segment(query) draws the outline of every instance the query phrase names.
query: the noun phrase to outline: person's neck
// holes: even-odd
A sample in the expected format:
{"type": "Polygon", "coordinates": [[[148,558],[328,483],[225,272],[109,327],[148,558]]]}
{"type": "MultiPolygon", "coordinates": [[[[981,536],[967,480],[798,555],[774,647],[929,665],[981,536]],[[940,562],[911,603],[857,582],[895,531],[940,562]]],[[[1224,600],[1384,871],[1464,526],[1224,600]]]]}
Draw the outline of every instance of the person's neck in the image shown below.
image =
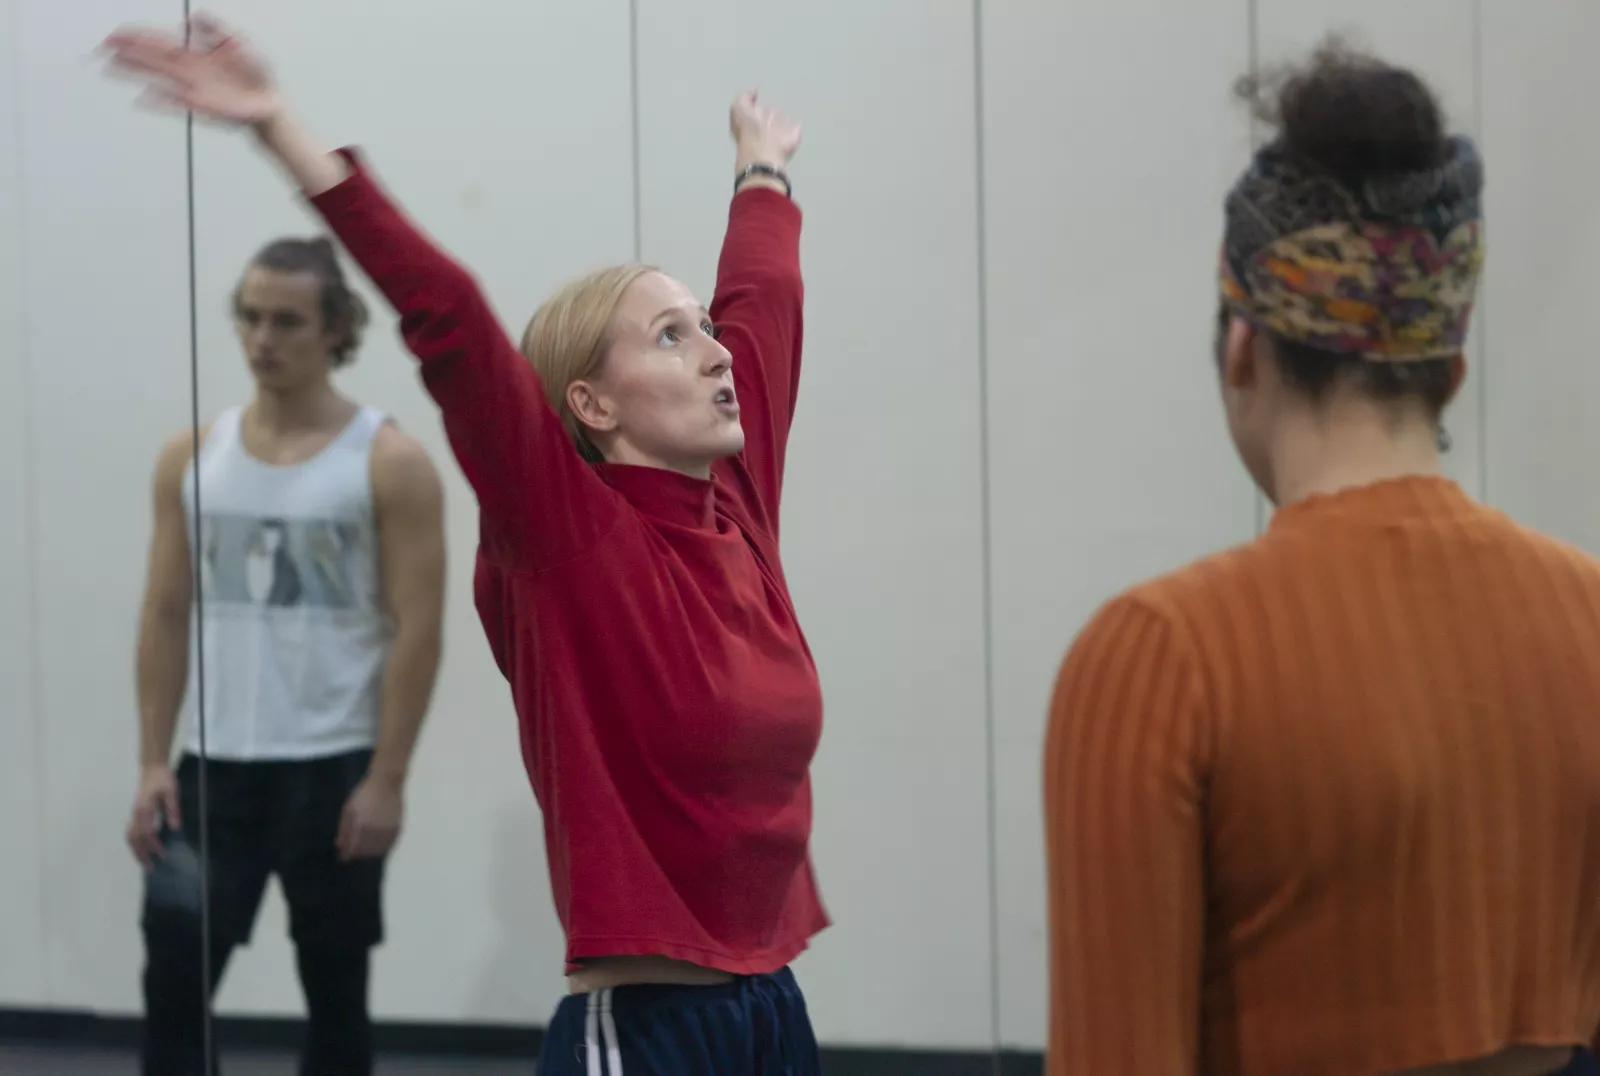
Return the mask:
{"type": "Polygon", "coordinates": [[[1279,508],[1316,496],[1399,478],[1418,476],[1437,477],[1443,474],[1436,426],[1423,415],[1409,415],[1399,422],[1372,405],[1358,404],[1317,414],[1298,414],[1285,419],[1269,451],[1273,481],[1272,500],[1279,508]]]}
{"type": "Polygon", "coordinates": [[[286,392],[259,390],[249,408],[250,421],[257,429],[269,434],[287,434],[343,426],[356,409],[354,404],[338,394],[329,382],[321,382],[315,385],[286,392]]]}

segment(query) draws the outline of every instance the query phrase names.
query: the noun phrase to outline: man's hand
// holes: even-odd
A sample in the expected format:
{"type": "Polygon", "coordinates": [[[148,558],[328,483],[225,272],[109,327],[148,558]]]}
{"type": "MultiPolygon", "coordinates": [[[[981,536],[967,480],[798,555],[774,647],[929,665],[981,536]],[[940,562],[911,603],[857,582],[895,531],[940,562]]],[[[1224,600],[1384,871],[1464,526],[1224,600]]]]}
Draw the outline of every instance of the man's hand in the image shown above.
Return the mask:
{"type": "Polygon", "coordinates": [[[336,842],[340,858],[345,861],[363,858],[379,858],[388,854],[396,842],[401,828],[403,809],[403,795],[399,784],[369,774],[352,792],[345,805],[336,842]]]}
{"type": "Polygon", "coordinates": [[[126,834],[127,841],[137,860],[147,871],[162,854],[161,830],[163,822],[173,830],[181,828],[177,780],[167,764],[151,764],[142,769],[139,784],[126,834]]]}

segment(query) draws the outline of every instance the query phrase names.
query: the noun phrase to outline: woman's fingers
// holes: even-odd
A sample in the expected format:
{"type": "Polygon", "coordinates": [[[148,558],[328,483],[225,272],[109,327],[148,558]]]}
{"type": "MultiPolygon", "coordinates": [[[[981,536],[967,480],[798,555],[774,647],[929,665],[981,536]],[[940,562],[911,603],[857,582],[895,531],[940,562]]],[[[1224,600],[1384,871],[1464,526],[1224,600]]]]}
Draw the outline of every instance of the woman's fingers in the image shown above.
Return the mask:
{"type": "Polygon", "coordinates": [[[207,11],[199,11],[190,16],[190,24],[196,31],[224,38],[236,36],[235,31],[215,15],[207,11]]]}
{"type": "Polygon", "coordinates": [[[178,78],[184,70],[189,57],[189,53],[180,46],[174,48],[162,41],[126,40],[121,42],[109,42],[112,54],[111,61],[114,66],[125,70],[158,75],[170,78],[178,78]]]}
{"type": "Polygon", "coordinates": [[[103,48],[119,53],[126,53],[152,57],[161,55],[178,56],[185,51],[182,39],[169,34],[135,28],[124,28],[109,35],[103,43],[103,48]]]}
{"type": "Polygon", "coordinates": [[[127,48],[136,49],[174,49],[182,51],[182,40],[165,32],[139,27],[127,26],[118,29],[106,37],[103,43],[104,48],[119,50],[127,48]]]}
{"type": "Polygon", "coordinates": [[[181,93],[158,86],[149,86],[144,89],[135,100],[136,107],[159,112],[186,112],[191,110],[192,106],[188,99],[181,93]]]}
{"type": "Polygon", "coordinates": [[[207,13],[196,13],[189,19],[192,47],[204,51],[210,51],[219,47],[235,35],[214,16],[207,13]]]}

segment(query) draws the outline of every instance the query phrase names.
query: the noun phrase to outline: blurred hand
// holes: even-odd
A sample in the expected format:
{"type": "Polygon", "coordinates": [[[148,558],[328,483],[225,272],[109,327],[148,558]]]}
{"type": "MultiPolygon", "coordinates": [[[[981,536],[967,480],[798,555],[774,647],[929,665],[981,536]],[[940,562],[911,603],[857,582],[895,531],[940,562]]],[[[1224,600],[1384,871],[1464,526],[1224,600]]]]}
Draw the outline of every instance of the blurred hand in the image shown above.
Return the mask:
{"type": "Polygon", "coordinates": [[[388,854],[396,842],[400,831],[403,811],[402,793],[398,785],[368,775],[352,792],[345,805],[336,841],[340,859],[347,861],[360,858],[378,858],[388,854]]]}
{"type": "Polygon", "coordinates": [[[147,871],[162,854],[161,831],[163,822],[173,830],[181,828],[177,780],[169,766],[160,764],[143,767],[126,835],[131,851],[147,871]]]}
{"type": "Polygon", "coordinates": [[[742,163],[763,163],[779,166],[786,165],[800,145],[801,125],[782,113],[758,101],[757,91],[750,90],[738,95],[730,109],[730,132],[739,148],[739,156],[742,163]]]}
{"type": "Polygon", "coordinates": [[[113,71],[134,75],[148,82],[140,101],[162,107],[188,110],[207,118],[234,125],[259,125],[271,119],[279,109],[277,89],[267,64],[244,41],[207,15],[194,15],[189,22],[190,35],[187,47],[183,37],[127,27],[112,34],[104,42],[113,71]]]}

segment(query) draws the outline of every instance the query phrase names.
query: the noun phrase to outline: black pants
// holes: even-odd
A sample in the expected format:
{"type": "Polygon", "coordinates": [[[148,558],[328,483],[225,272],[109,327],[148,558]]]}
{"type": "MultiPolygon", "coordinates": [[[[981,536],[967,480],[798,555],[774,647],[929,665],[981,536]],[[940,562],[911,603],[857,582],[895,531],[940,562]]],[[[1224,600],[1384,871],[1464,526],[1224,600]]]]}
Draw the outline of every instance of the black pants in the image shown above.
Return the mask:
{"type": "MultiPolygon", "coordinates": [[[[213,993],[235,947],[248,944],[269,875],[277,876],[287,902],[299,976],[309,1013],[299,1072],[303,1076],[369,1076],[373,1067],[367,992],[371,948],[382,941],[382,859],[340,862],[334,842],[347,796],[368,772],[369,750],[306,761],[205,761],[209,865],[206,875],[210,931],[210,982],[213,993]]],[[[146,951],[143,985],[145,1008],[142,1065],[143,1076],[216,1076],[216,1056],[206,1057],[204,1023],[209,1006],[202,969],[199,758],[185,755],[177,769],[183,829],[165,833],[166,854],[146,877],[142,922],[146,951]]]]}

